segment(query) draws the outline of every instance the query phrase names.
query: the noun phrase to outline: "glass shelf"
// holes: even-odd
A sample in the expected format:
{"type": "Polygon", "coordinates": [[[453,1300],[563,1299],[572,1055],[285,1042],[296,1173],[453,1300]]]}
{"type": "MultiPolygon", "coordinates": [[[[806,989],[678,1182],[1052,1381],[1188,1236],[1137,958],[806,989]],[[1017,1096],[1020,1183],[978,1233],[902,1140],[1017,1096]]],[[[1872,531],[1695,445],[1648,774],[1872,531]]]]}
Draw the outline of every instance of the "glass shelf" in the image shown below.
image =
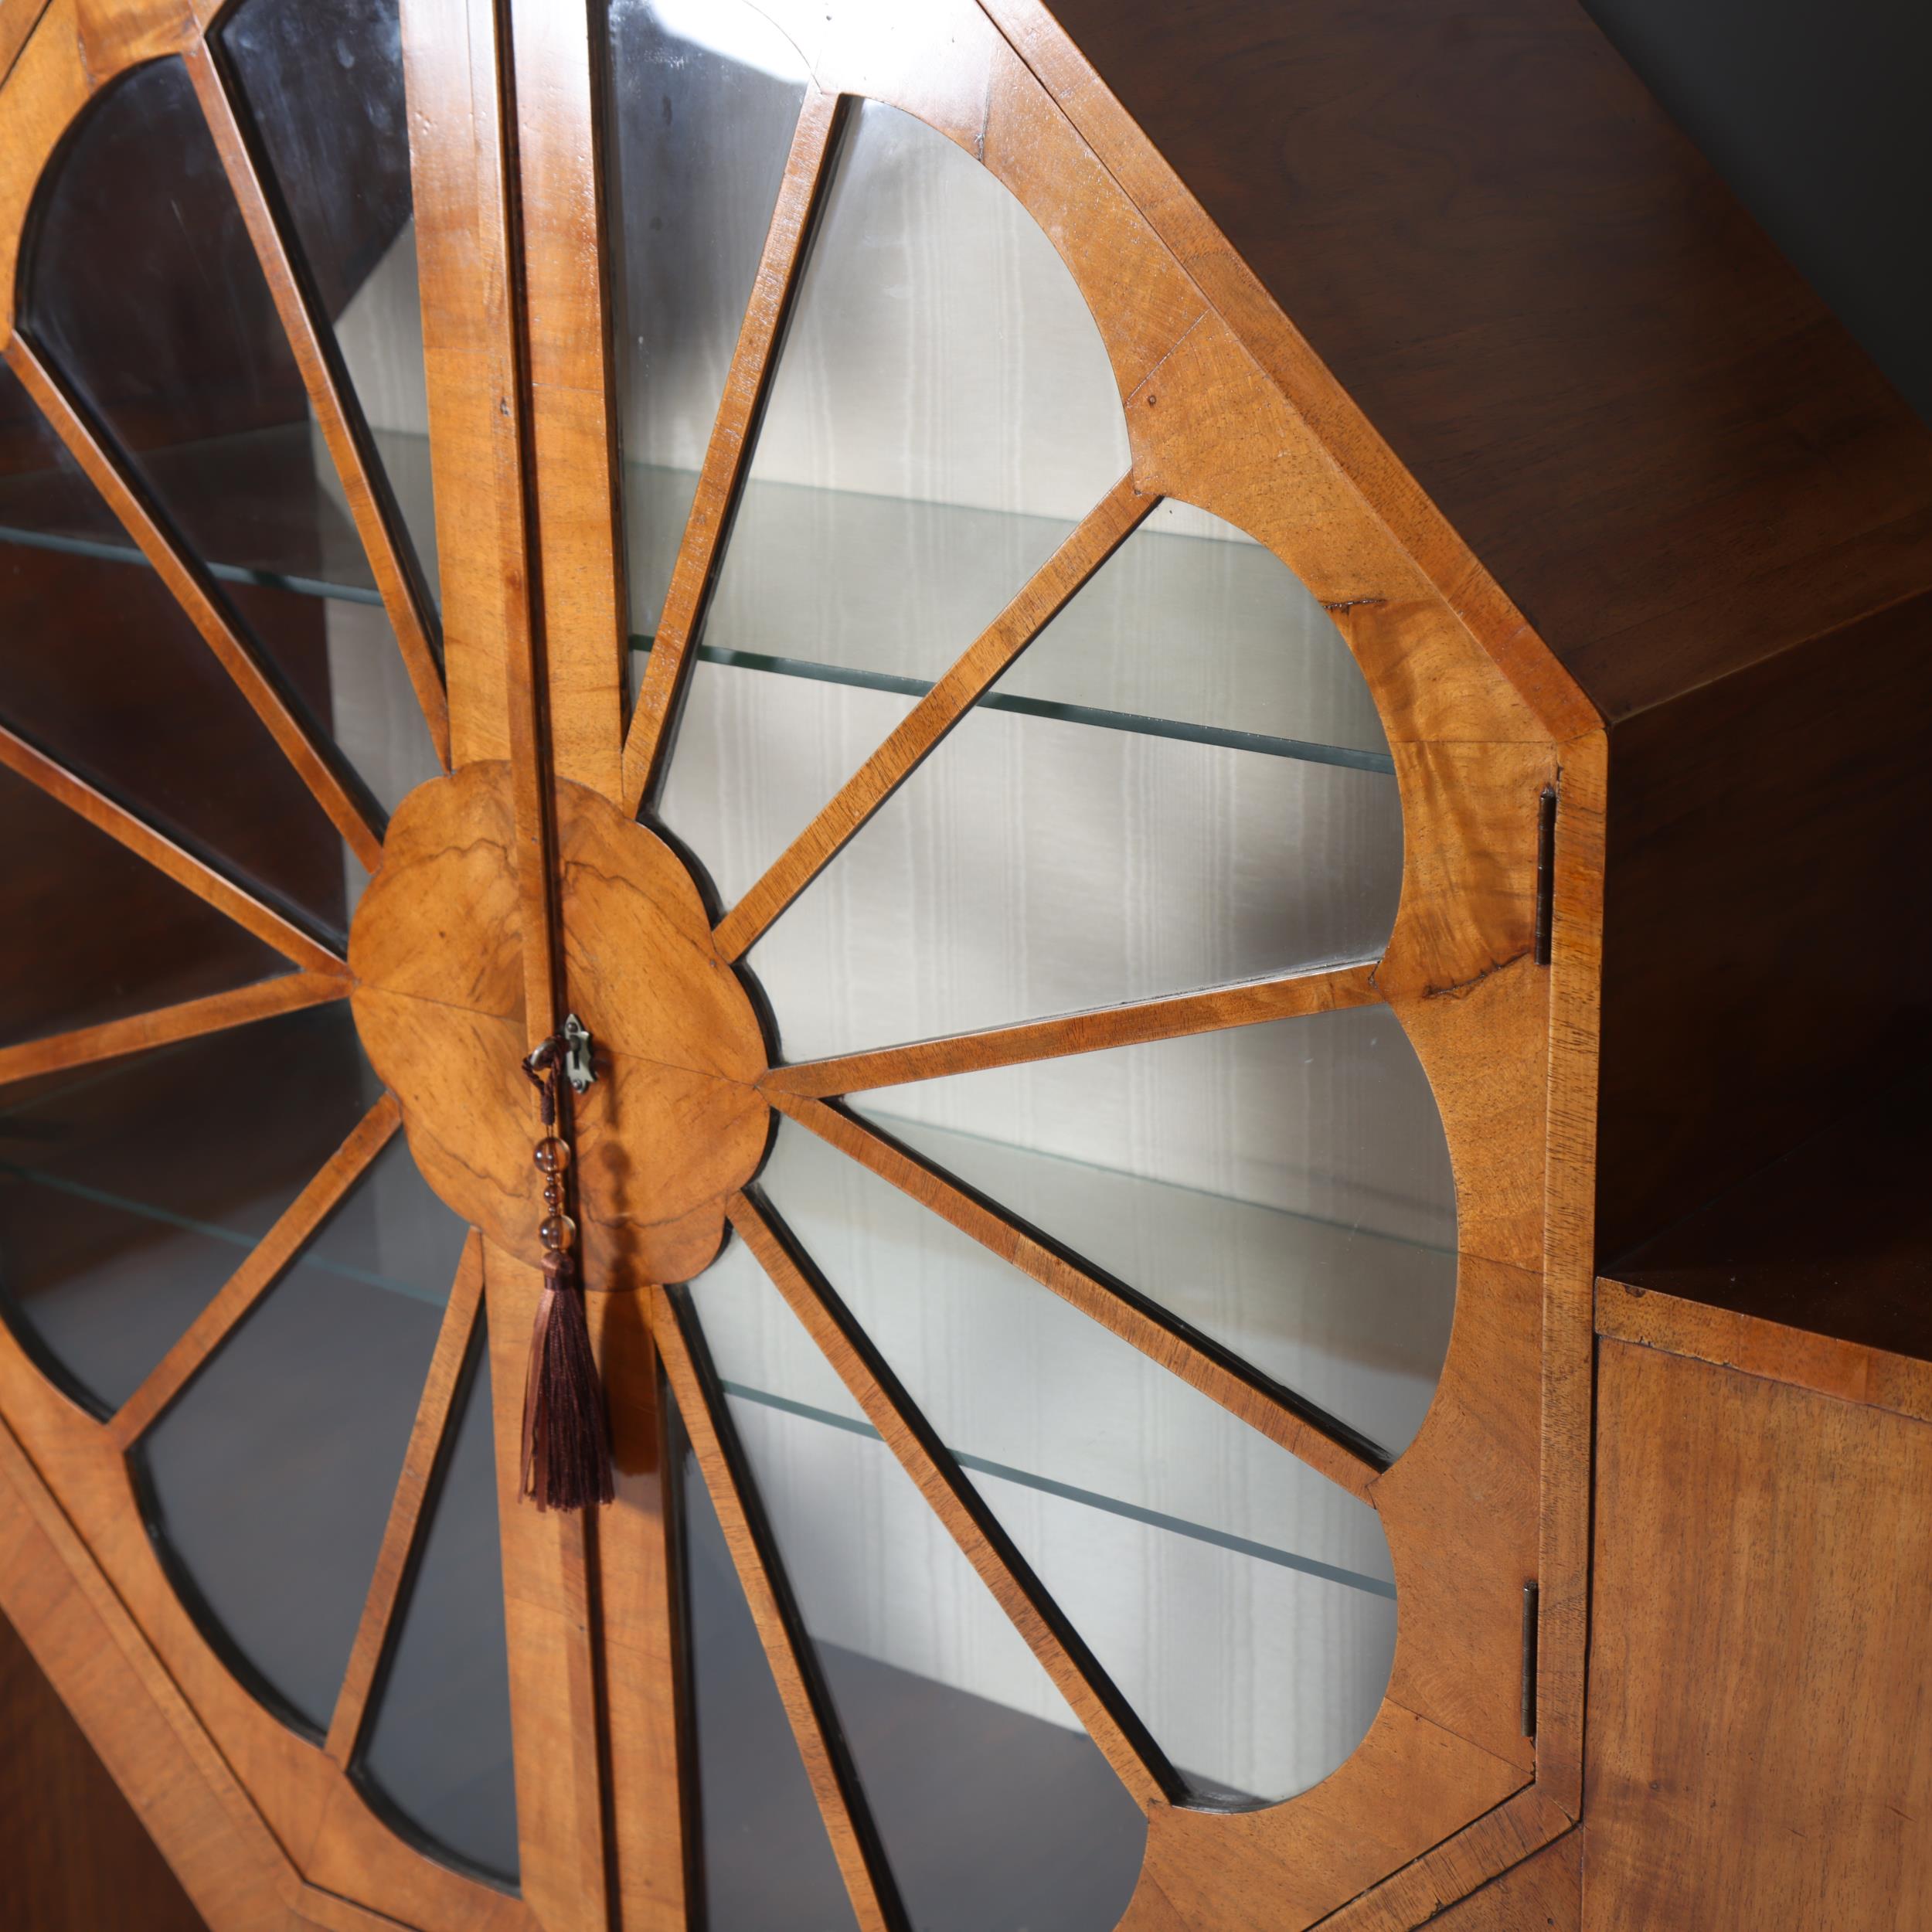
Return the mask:
{"type": "MultiPolygon", "coordinates": [[[[1123,733],[1393,775],[1396,763],[1355,723],[1352,742],[1329,742],[1241,729],[1215,715],[1257,715],[1243,679],[1219,699],[1171,689],[1173,716],[1084,702],[1062,692],[1093,687],[1094,621],[1069,610],[981,703],[985,709],[1123,733]]],[[[1029,557],[1053,519],[774,484],[753,486],[738,518],[738,539],[787,551],[804,539],[800,521],[836,549],[890,548],[920,559],[944,551],[981,560],[991,548],[1029,557]]],[[[383,603],[340,498],[262,488],[249,498],[256,508],[206,569],[216,580],[362,606],[383,603]],[[271,502],[300,503],[308,514],[275,515],[271,502]]],[[[934,686],[896,664],[892,611],[800,611],[794,600],[779,617],[766,611],[715,611],[710,632],[818,643],[824,657],[720,644],[699,645],[698,663],[919,699],[934,686]]],[[[145,566],[148,560],[131,543],[107,542],[73,518],[46,518],[50,476],[31,471],[0,478],[0,543],[145,566]]],[[[647,584],[668,581],[696,476],[632,463],[627,466],[630,566],[647,584]]],[[[267,479],[298,469],[332,481],[332,473],[310,433],[298,425],[212,440],[148,457],[152,468],[248,470],[267,479]]],[[[1259,546],[1155,532],[1151,577],[1168,580],[1178,603],[1155,616],[1181,625],[1206,577],[1239,580],[1253,560],[1280,570],[1259,546]]],[[[408,524],[433,528],[427,437],[381,428],[372,433],[408,524]]],[[[654,640],[632,635],[632,688],[636,690],[654,640]]],[[[1247,655],[1258,655],[1267,635],[1254,625],[1247,655]]],[[[1141,572],[1135,602],[1145,607],[1148,573],[1141,572]]]]}
{"type": "MultiPolygon", "coordinates": [[[[343,602],[380,606],[381,597],[317,433],[298,423],[146,454],[143,465],[159,480],[179,485],[196,476],[247,477],[250,488],[221,493],[234,513],[214,556],[202,560],[215,579],[343,602]]],[[[0,543],[145,566],[147,560],[131,542],[104,540],[99,531],[99,502],[89,497],[87,517],[56,507],[72,497],[51,472],[33,471],[0,478],[0,543]]],[[[379,430],[371,433],[406,522],[413,529],[433,527],[428,438],[422,435],[379,430]]],[[[431,553],[421,560],[434,583],[436,560],[431,553]]]]}
{"type": "MultiPolygon", "coordinates": [[[[1141,626],[1165,622],[1183,637],[1199,622],[1193,605],[1217,586],[1238,595],[1252,563],[1277,577],[1280,566],[1257,546],[1151,530],[1141,541],[1152,560],[1118,595],[1090,615],[1071,606],[979,704],[987,709],[1110,730],[1392,775],[1393,760],[1359,721],[1317,714],[1338,742],[1240,728],[1225,717],[1266,716],[1274,707],[1256,702],[1253,668],[1216,694],[1191,692],[1168,679],[1167,689],[1138,693],[1169,702],[1162,713],[1083,702],[1069,694],[1101,695],[1094,664],[1098,635],[1129,602],[1141,626]]],[[[233,498],[251,505],[207,570],[217,580],[379,607],[382,600],[345,507],[333,492],[277,490],[272,479],[295,471],[332,485],[334,474],[312,434],[298,424],[148,455],[151,468],[258,474],[264,487],[233,498]]],[[[767,553],[828,544],[836,552],[897,551],[932,570],[934,558],[962,558],[977,572],[991,554],[1010,553],[1014,589],[1054,521],[998,511],[770,484],[747,489],[735,539],[767,553]]],[[[770,594],[713,610],[711,636],[792,643],[793,651],[750,648],[745,641],[704,642],[695,655],[702,665],[921,699],[934,681],[905,672],[896,641],[904,613],[889,607],[814,610],[778,595],[774,577],[770,594]]],[[[144,566],[147,560],[131,543],[104,540],[94,520],[48,511],[60,498],[44,471],[0,478],[0,543],[144,566]]],[[[634,464],[627,467],[630,567],[647,586],[668,583],[695,476],[634,464]]],[[[428,438],[379,429],[372,432],[393,490],[412,529],[433,528],[428,438]]],[[[654,640],[635,634],[630,638],[634,691],[654,640]]],[[[1256,625],[1247,656],[1258,658],[1267,634],[1256,625]]]]}
{"type": "MultiPolygon", "coordinates": [[[[1135,734],[1393,775],[1391,754],[1097,708],[994,689],[978,700],[978,708],[1135,734]]],[[[921,699],[933,689],[932,682],[886,673],[716,646],[701,645],[694,655],[698,663],[921,699]]],[[[634,689],[655,640],[634,636],[631,640],[634,689]]]]}
{"type": "MultiPolygon", "coordinates": [[[[983,708],[1391,774],[1393,764],[1366,689],[1328,614],[1270,553],[1199,511],[1164,504],[1059,614],[979,702],[983,708]]],[[[696,656],[700,663],[918,699],[1028,580],[1071,528],[1063,519],[1013,511],[754,479],[742,492],[728,549],[737,566],[723,573],[696,656]],[[895,573],[872,567],[882,555],[905,560],[895,573]],[[941,662],[930,645],[941,634],[951,641],[941,662]]],[[[634,611],[658,609],[671,576],[697,479],[683,470],[631,464],[624,492],[634,611]]],[[[631,637],[634,691],[654,640],[631,637]]]]}
{"type": "MultiPolygon", "coordinates": [[[[979,1456],[949,1445],[947,1452],[961,1468],[1020,1487],[1247,1557],[1393,1600],[1396,1594],[1393,1581],[1198,1522],[1058,1481],[1046,1475],[979,1456]]],[[[874,1440],[885,1440],[869,1423],[728,1379],[719,1383],[726,1394],[821,1426],[874,1440]]]]}
{"type": "MultiPolygon", "coordinates": [[[[1396,1604],[1393,1564],[1372,1513],[1196,1392],[904,1196],[796,1129],[781,1128],[763,1195],[1053,1597],[1202,1801],[1245,1807],[1283,1798],[1326,1775],[1366,1731],[1386,1683],[1396,1604]],[[1230,1645],[1230,1631],[1271,1631],[1266,1645],[1230,1645]]],[[[1073,1720],[1031,1677],[962,1639],[957,1618],[980,1600],[971,1580],[934,1567],[927,1529],[902,1513],[901,1478],[852,1393],[817,1350],[740,1240],[689,1288],[711,1354],[815,1637],[1053,1723],[1073,1720]],[[914,1604],[925,1607],[919,1627],[900,1622],[914,1604]]]]}

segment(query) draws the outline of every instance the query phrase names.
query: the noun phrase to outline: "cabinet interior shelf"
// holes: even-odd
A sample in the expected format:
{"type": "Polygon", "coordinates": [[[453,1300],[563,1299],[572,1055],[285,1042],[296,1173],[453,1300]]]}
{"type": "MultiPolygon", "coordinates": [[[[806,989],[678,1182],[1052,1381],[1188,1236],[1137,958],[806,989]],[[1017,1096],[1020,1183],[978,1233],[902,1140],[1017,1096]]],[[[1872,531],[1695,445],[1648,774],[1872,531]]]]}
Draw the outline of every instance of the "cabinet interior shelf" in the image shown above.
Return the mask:
{"type": "MultiPolygon", "coordinates": [[[[234,525],[233,539],[204,562],[217,582],[379,608],[382,600],[342,505],[315,479],[327,471],[306,425],[298,423],[150,453],[141,460],[166,501],[178,492],[234,525]]],[[[1066,702],[994,689],[979,699],[980,709],[1169,740],[1393,776],[1393,759],[1386,750],[1234,729],[1227,726],[1066,702]]],[[[837,518],[859,526],[855,541],[876,542],[880,519],[897,519],[923,529],[972,527],[974,543],[988,542],[987,532],[1054,528],[1048,519],[1010,512],[863,496],[780,483],[750,486],[780,524],[796,520],[804,504],[835,505],[837,518]]],[[[40,524],[64,520],[47,510],[70,496],[73,480],[37,472],[0,478],[0,543],[148,568],[147,559],[134,544],[40,524]]],[[[683,473],[634,463],[626,466],[633,577],[666,578],[685,511],[683,473]]],[[[825,662],[814,658],[701,644],[696,655],[702,664],[919,699],[934,681],[869,667],[825,662]]],[[[433,576],[434,517],[426,437],[385,430],[372,432],[393,492],[433,576]]],[[[633,687],[653,646],[651,636],[629,636],[633,687]]]]}

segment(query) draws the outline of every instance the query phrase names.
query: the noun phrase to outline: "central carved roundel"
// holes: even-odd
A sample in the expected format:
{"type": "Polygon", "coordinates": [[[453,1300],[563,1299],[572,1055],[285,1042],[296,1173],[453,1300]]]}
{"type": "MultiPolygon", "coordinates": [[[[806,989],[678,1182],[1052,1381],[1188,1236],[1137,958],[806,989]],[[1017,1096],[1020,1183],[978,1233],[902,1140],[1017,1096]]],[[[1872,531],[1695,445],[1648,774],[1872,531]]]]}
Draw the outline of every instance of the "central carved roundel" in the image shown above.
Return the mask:
{"type": "MultiPolygon", "coordinates": [[[[597,1079],[576,1102],[577,1190],[586,1285],[597,1290],[687,1281],[710,1262],[722,1243],[725,1201],[755,1174],[769,1136],[769,1108],[755,1084],[768,1065],[765,1041],[747,990],[715,950],[704,902],[686,866],[670,846],[588,788],[560,781],[556,794],[560,907],[569,1001],[595,1038],[597,1079]]],[[[485,763],[422,785],[408,796],[390,822],[382,864],[356,912],[349,944],[355,1021],[369,1060],[400,1100],[411,1150],[425,1178],[454,1211],[526,1261],[537,1262],[541,1182],[530,1161],[539,1128],[536,1091],[520,1066],[529,1045],[523,981],[523,924],[509,766],[485,763]]]]}

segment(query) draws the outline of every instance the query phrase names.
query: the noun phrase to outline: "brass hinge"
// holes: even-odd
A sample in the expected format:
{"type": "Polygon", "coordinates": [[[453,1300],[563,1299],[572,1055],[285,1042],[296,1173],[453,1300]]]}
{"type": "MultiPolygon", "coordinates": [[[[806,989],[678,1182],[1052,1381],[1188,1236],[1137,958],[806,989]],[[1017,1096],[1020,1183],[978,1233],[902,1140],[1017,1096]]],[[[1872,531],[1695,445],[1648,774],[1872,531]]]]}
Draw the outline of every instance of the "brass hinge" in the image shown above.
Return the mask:
{"type": "Polygon", "coordinates": [[[1536,888],[1534,934],[1534,957],[1536,964],[1546,967],[1551,964],[1553,916],[1554,860],[1559,790],[1553,785],[1544,787],[1539,798],[1536,888]]]}
{"type": "Polygon", "coordinates": [[[1526,1584],[1522,1590],[1521,1711],[1522,1730],[1524,1737],[1534,1740],[1536,1732],[1536,1688],[1539,1587],[1534,1581],[1526,1584]]]}

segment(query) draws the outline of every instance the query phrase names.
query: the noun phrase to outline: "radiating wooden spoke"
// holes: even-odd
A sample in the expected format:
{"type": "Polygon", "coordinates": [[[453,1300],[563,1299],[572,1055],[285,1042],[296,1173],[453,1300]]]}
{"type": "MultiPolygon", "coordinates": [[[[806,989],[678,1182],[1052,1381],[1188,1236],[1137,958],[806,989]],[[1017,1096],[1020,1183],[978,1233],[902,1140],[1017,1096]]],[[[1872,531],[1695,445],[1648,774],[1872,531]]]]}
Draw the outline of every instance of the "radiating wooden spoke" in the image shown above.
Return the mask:
{"type": "Polygon", "coordinates": [[[862,1932],[905,1932],[908,1922],[811,1643],[787,1581],[685,1290],[653,1289],[654,1326],[660,1353],[742,1585],[862,1932]]]}
{"type": "Polygon", "coordinates": [[[652,781],[682,680],[682,674],[718,570],[774,367],[786,315],[795,294],[811,225],[828,173],[827,164],[838,122],[838,97],[813,89],[807,95],[786,166],[784,178],[702,465],[687,526],[627,737],[624,750],[624,810],[634,815],[652,781]]]}
{"type": "Polygon", "coordinates": [[[184,57],[335,469],[440,760],[450,763],[447,698],[433,648],[428,597],[406,544],[398,538],[401,520],[326,319],[311,308],[311,284],[295,271],[300,248],[277,219],[278,201],[265,189],[264,173],[218,63],[205,39],[197,37],[184,57]]]}
{"type": "Polygon", "coordinates": [[[805,1260],[780,1223],[752,1198],[740,1193],[729,1203],[730,1217],[772,1281],[1080,1719],[1115,1773],[1141,1806],[1183,1797],[1184,1784],[1152,1738],[837,1295],[805,1260]]]}
{"type": "Polygon", "coordinates": [[[291,707],[233,626],[201,564],[182,549],[149,507],[145,495],[91,428],[31,345],[16,333],[8,343],[5,358],[60,437],[184,610],[329,819],[366,869],[373,871],[381,862],[381,838],[340,773],[332,748],[325,747],[291,707]]]}
{"type": "Polygon", "coordinates": [[[347,997],[353,988],[348,978],[297,972],[121,1019],[0,1049],[0,1085],[48,1073],[60,1072],[240,1026],[258,1019],[347,997]]]}
{"type": "Polygon", "coordinates": [[[784,1113],[1087,1315],[1359,1498],[1367,1499],[1370,1484],[1389,1463],[1376,1447],[1340,1421],[1269,1382],[1229,1352],[1124,1285],[1107,1281],[993,1209],[991,1205],[870,1126],[824,1102],[774,1091],[770,1099],[784,1113]]]}
{"type": "Polygon", "coordinates": [[[759,1083],[769,1093],[822,1099],[954,1074],[1032,1063],[1379,1002],[1371,961],[1218,988],[773,1069],[759,1083]]]}
{"type": "Polygon", "coordinates": [[[345,1767],[355,1747],[417,1536],[423,1505],[451,1421],[458,1384],[474,1337],[484,1288],[481,1239],[473,1230],[464,1247],[431,1359],[376,1566],[328,1733],[326,1750],[334,1761],[345,1767]]]}
{"type": "Polygon", "coordinates": [[[978,699],[1161,500],[1137,493],[1131,474],[1123,477],[1087,515],[983,634],[950,668],[883,745],[844,786],[719,923],[714,937],[721,957],[734,961],[749,948],[959,722],[978,699]]]}
{"type": "Polygon", "coordinates": [[[393,1097],[385,1094],[274,1225],[201,1314],[114,1416],[107,1427],[111,1440],[122,1451],[131,1446],[170,1403],[237,1325],[282,1274],[302,1247],[386,1145],[400,1124],[400,1112],[393,1097]]]}
{"type": "Polygon", "coordinates": [[[240,890],[222,876],[4,727],[0,727],[0,764],[5,765],[303,968],[325,976],[339,977],[347,973],[345,962],[270,909],[240,890]]]}

